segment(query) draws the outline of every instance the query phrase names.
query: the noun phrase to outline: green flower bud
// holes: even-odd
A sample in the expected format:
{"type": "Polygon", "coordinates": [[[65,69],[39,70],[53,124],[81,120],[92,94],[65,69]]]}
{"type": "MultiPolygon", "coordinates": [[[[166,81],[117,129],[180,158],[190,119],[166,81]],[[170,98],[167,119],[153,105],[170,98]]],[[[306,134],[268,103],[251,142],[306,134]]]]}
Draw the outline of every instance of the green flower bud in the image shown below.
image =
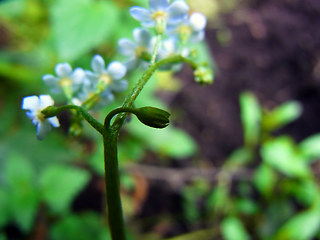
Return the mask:
{"type": "Polygon", "coordinates": [[[169,124],[169,119],[170,113],[167,112],[161,109],[156,108],[152,107],[141,107],[143,108],[138,108],[134,110],[134,113],[141,122],[146,125],[155,128],[164,128],[168,126],[169,124]]]}
{"type": "Polygon", "coordinates": [[[196,82],[202,85],[206,85],[214,83],[213,82],[213,74],[212,70],[208,67],[204,66],[198,66],[194,72],[194,75],[196,82]]]}

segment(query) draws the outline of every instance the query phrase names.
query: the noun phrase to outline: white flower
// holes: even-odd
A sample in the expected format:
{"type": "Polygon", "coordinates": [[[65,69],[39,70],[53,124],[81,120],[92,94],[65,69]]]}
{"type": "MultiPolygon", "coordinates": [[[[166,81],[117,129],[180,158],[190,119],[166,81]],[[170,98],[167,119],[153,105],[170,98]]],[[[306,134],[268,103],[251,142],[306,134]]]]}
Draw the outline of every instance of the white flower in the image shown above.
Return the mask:
{"type": "Polygon", "coordinates": [[[55,71],[57,75],[56,77],[50,74],[47,74],[43,76],[43,80],[48,86],[52,88],[52,92],[57,93],[61,92],[61,89],[70,99],[74,92],[76,92],[79,88],[80,86],[83,82],[85,75],[84,71],[80,68],[76,68],[73,72],[72,68],[69,63],[60,63],[55,66],[55,71]]]}
{"type": "Polygon", "coordinates": [[[136,28],[133,32],[134,41],[124,38],[120,39],[118,43],[118,50],[121,55],[126,56],[129,58],[125,63],[128,69],[134,69],[138,67],[142,61],[141,56],[144,52],[147,53],[152,53],[151,44],[151,35],[149,31],[149,30],[142,28],[136,28]]]}
{"type": "Polygon", "coordinates": [[[50,95],[40,95],[39,97],[35,96],[30,96],[23,98],[22,104],[22,108],[23,110],[27,110],[26,115],[31,119],[33,124],[37,126],[37,136],[39,140],[42,140],[47,134],[51,128],[51,124],[54,127],[59,127],[60,125],[58,120],[57,117],[55,117],[45,118],[44,114],[41,111],[47,107],[50,106],[54,105],[54,101],[51,97],[50,95]]]}
{"type": "Polygon", "coordinates": [[[177,0],[169,4],[169,0],[149,0],[149,5],[150,9],[146,9],[141,7],[134,7],[130,8],[130,12],[133,17],[137,20],[141,22],[144,27],[155,27],[157,32],[160,34],[164,33],[167,24],[176,24],[185,19],[187,16],[189,9],[187,3],[182,0],[177,0]]]}

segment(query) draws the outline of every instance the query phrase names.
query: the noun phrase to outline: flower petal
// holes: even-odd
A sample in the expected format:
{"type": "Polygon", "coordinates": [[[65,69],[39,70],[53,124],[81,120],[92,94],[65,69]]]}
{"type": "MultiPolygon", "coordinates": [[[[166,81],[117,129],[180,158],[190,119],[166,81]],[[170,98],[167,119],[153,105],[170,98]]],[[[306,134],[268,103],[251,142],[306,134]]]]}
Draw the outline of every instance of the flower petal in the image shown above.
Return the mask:
{"type": "Polygon", "coordinates": [[[151,40],[151,36],[149,30],[148,30],[144,28],[136,28],[135,30],[134,28],[133,35],[136,42],[139,46],[148,47],[149,47],[150,42],[151,40]]]}
{"type": "Polygon", "coordinates": [[[47,118],[47,120],[52,126],[57,128],[57,127],[61,126],[60,125],[59,121],[57,117],[50,117],[52,118],[47,118]]]}
{"type": "Polygon", "coordinates": [[[114,80],[120,79],[124,77],[126,73],[126,68],[122,63],[115,61],[110,63],[107,69],[108,74],[110,75],[112,79],[116,79],[114,80]]]}
{"type": "Polygon", "coordinates": [[[50,95],[40,95],[39,98],[39,109],[41,109],[41,110],[49,106],[50,106],[54,105],[54,101],[51,97],[50,95]]]}
{"type": "Polygon", "coordinates": [[[165,10],[169,5],[169,1],[167,0],[149,0],[149,6],[152,11],[163,10],[165,10]]]}
{"type": "Polygon", "coordinates": [[[115,81],[111,84],[113,85],[110,85],[110,89],[115,92],[120,92],[125,91],[128,87],[128,82],[125,80],[121,80],[119,81],[115,81]]]}
{"type": "Polygon", "coordinates": [[[177,0],[170,5],[168,9],[169,17],[169,23],[177,23],[185,19],[187,16],[189,10],[189,6],[182,0],[177,0]]]}
{"type": "Polygon", "coordinates": [[[189,19],[190,25],[193,31],[200,31],[204,29],[206,25],[207,21],[205,15],[204,15],[200,13],[195,13],[191,14],[191,15],[189,19]]]}
{"type": "Polygon", "coordinates": [[[131,41],[131,40],[124,38],[123,38],[118,41],[118,50],[121,55],[128,56],[134,56],[135,54],[136,44],[131,41]]]}
{"type": "Polygon", "coordinates": [[[58,64],[57,64],[55,68],[55,73],[56,71],[57,76],[62,78],[64,77],[68,77],[72,72],[72,68],[70,64],[68,63],[60,63],[58,64]]]}
{"type": "Polygon", "coordinates": [[[39,107],[39,98],[36,96],[27,96],[29,97],[24,97],[23,99],[21,108],[25,110],[29,110],[34,111],[38,109],[39,107]]]}
{"type": "Polygon", "coordinates": [[[124,63],[124,64],[128,70],[132,70],[137,68],[139,66],[140,60],[135,57],[131,58],[124,63]]]}
{"type": "Polygon", "coordinates": [[[134,19],[135,18],[137,20],[142,22],[147,21],[152,21],[151,12],[147,9],[140,7],[131,7],[130,9],[130,13],[134,19]]]}
{"type": "Polygon", "coordinates": [[[91,66],[94,72],[101,74],[102,73],[105,71],[105,63],[103,59],[100,55],[95,55],[92,60],[91,62],[91,66]]]}
{"type": "Polygon", "coordinates": [[[47,74],[43,76],[42,79],[45,83],[46,84],[51,87],[56,87],[58,85],[59,79],[50,74],[47,74]]]}
{"type": "Polygon", "coordinates": [[[48,121],[44,121],[42,122],[40,121],[37,126],[37,136],[38,140],[43,140],[48,133],[50,131],[51,127],[48,121]]]}
{"type": "Polygon", "coordinates": [[[71,77],[73,83],[75,84],[79,84],[83,83],[85,77],[85,73],[83,69],[79,68],[76,68],[73,73],[71,77]]]}

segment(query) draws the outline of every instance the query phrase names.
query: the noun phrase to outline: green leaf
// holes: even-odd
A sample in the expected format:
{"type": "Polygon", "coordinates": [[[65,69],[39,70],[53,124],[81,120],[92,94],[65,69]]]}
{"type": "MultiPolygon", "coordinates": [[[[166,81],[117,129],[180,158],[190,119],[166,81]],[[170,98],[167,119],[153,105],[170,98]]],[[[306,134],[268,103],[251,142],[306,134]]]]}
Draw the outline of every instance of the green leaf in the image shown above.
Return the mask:
{"type": "Polygon", "coordinates": [[[225,240],[245,240],[250,239],[250,238],[247,232],[242,223],[238,218],[234,217],[229,217],[224,219],[221,225],[222,234],[225,240]]]}
{"type": "Polygon", "coordinates": [[[227,188],[223,186],[217,186],[210,194],[207,200],[206,204],[208,209],[211,210],[220,210],[222,211],[230,206],[230,199],[229,197],[227,188]]]}
{"type": "Polygon", "coordinates": [[[264,129],[269,130],[267,131],[272,131],[282,127],[295,120],[300,116],[302,112],[302,108],[300,103],[294,101],[290,101],[279,106],[266,114],[263,118],[263,122],[262,122],[264,129]]]}
{"type": "Polygon", "coordinates": [[[276,139],[272,141],[266,143],[262,146],[261,153],[264,162],[270,165],[274,168],[283,173],[291,177],[305,177],[310,175],[310,170],[307,164],[296,149],[294,142],[288,137],[284,136],[276,139]]]}
{"type": "Polygon", "coordinates": [[[72,201],[77,194],[82,190],[87,183],[90,177],[88,172],[84,170],[73,167],[61,165],[53,165],[46,168],[40,177],[40,185],[42,192],[42,197],[47,203],[53,211],[61,213],[68,210],[72,201]]]}
{"type": "Polygon", "coordinates": [[[267,197],[268,197],[271,195],[275,185],[277,178],[277,177],[273,169],[267,165],[265,164],[261,164],[256,170],[254,174],[253,182],[254,184],[261,194],[267,197]]]}
{"type": "Polygon", "coordinates": [[[53,25],[53,36],[57,46],[58,52],[61,58],[67,60],[71,60],[77,58],[77,57],[111,38],[113,34],[117,29],[118,15],[118,10],[112,1],[102,1],[80,0],[67,0],[69,1],[58,0],[50,10],[51,12],[51,18],[53,25]]]}
{"type": "Polygon", "coordinates": [[[301,152],[304,157],[309,163],[314,161],[320,159],[320,134],[316,134],[304,140],[299,144],[299,148],[301,152]]]}
{"type": "Polygon", "coordinates": [[[253,157],[253,152],[246,148],[240,148],[235,150],[234,150],[228,158],[224,166],[228,168],[238,168],[243,166],[247,164],[251,161],[253,157]]]}
{"type": "Polygon", "coordinates": [[[156,129],[145,126],[135,119],[131,119],[133,120],[127,125],[130,132],[132,134],[143,140],[146,147],[152,150],[161,154],[176,158],[183,158],[188,157],[193,155],[197,149],[196,144],[192,138],[188,134],[181,130],[170,126],[164,129],[156,129]]]}
{"type": "Polygon", "coordinates": [[[320,210],[318,206],[317,208],[313,208],[305,211],[296,215],[290,219],[285,223],[283,227],[281,227],[276,236],[274,239],[277,240],[290,240],[294,239],[301,240],[306,240],[313,239],[314,236],[318,233],[320,225],[320,213],[319,215],[320,210]]]}
{"type": "Polygon", "coordinates": [[[111,240],[109,232],[106,225],[105,225],[100,216],[94,213],[86,213],[79,215],[70,215],[64,218],[59,222],[52,226],[50,233],[51,238],[49,239],[56,240],[86,240],[90,239],[101,240],[111,240]]]}
{"type": "Polygon", "coordinates": [[[8,210],[11,216],[15,221],[19,225],[23,231],[27,232],[31,230],[36,213],[38,204],[38,193],[36,189],[34,181],[35,173],[33,167],[28,159],[21,155],[17,153],[12,153],[7,160],[5,167],[4,173],[8,188],[6,192],[8,200],[8,210]]]}
{"type": "Polygon", "coordinates": [[[245,143],[247,146],[251,146],[257,144],[260,136],[260,131],[261,111],[260,106],[257,100],[252,93],[249,92],[245,92],[241,94],[240,99],[241,115],[242,123],[244,131],[244,139],[245,143]]]}

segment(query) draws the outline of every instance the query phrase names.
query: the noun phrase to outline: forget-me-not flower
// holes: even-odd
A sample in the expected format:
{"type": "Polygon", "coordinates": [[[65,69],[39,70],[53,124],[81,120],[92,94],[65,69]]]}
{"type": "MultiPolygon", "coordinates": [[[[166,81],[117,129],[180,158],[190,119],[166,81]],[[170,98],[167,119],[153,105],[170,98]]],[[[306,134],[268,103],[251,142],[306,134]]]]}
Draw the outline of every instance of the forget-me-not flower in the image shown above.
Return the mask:
{"type": "Polygon", "coordinates": [[[51,128],[51,126],[55,127],[59,127],[60,125],[58,120],[57,117],[55,117],[45,118],[44,114],[41,111],[45,109],[46,107],[54,105],[54,101],[51,97],[50,95],[40,95],[39,97],[37,96],[30,96],[23,98],[22,105],[22,109],[27,110],[26,114],[32,121],[35,126],[36,124],[37,130],[37,136],[39,140],[42,140],[47,134],[51,128]]]}
{"type": "Polygon", "coordinates": [[[121,55],[126,56],[129,58],[125,63],[126,67],[129,69],[133,69],[137,68],[142,61],[141,56],[144,53],[150,53],[152,52],[151,45],[151,36],[150,31],[144,28],[136,28],[133,32],[134,41],[124,38],[120,39],[118,43],[118,50],[121,55]]]}
{"type": "Polygon", "coordinates": [[[131,7],[130,10],[131,15],[137,20],[141,22],[144,27],[155,27],[158,34],[162,34],[165,32],[167,24],[173,25],[178,23],[184,20],[187,16],[189,10],[189,6],[187,4],[184,0],[177,0],[171,3],[167,0],[149,0],[149,5],[150,9],[146,9],[141,7],[131,7]]]}
{"type": "Polygon", "coordinates": [[[50,74],[48,74],[44,75],[42,79],[49,87],[51,87],[52,92],[57,93],[61,92],[61,90],[66,94],[68,98],[71,98],[74,92],[77,91],[82,83],[85,76],[85,72],[81,68],[77,68],[73,71],[72,72],[72,68],[69,63],[60,63],[55,66],[55,71],[57,75],[56,77],[50,74]]]}
{"type": "Polygon", "coordinates": [[[192,13],[189,17],[177,25],[169,25],[168,27],[168,31],[170,34],[178,36],[182,41],[186,43],[187,42],[195,43],[199,42],[203,40],[205,35],[205,29],[207,21],[205,16],[203,14],[199,13],[192,13]]]}

